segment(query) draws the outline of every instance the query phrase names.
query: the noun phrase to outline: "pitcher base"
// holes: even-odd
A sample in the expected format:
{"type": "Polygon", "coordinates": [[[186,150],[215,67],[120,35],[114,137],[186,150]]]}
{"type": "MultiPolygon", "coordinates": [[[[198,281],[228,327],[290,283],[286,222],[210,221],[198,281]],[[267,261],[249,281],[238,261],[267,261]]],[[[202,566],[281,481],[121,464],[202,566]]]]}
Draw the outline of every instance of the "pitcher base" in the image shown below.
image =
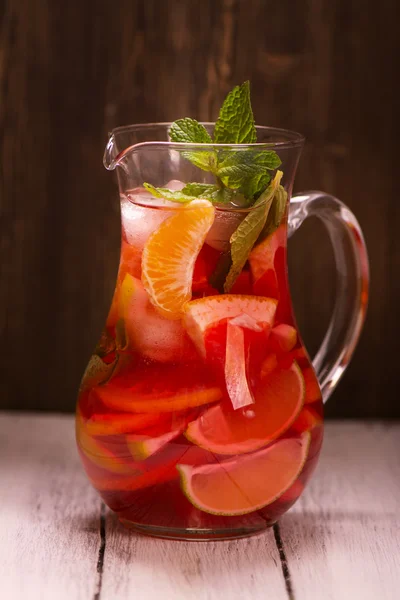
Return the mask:
{"type": "Polygon", "coordinates": [[[144,535],[157,538],[178,540],[183,541],[225,541],[239,539],[257,535],[262,533],[274,525],[276,521],[261,526],[232,529],[223,529],[219,530],[205,529],[175,528],[155,526],[149,526],[140,524],[124,519],[119,519],[122,524],[127,528],[144,535]]]}

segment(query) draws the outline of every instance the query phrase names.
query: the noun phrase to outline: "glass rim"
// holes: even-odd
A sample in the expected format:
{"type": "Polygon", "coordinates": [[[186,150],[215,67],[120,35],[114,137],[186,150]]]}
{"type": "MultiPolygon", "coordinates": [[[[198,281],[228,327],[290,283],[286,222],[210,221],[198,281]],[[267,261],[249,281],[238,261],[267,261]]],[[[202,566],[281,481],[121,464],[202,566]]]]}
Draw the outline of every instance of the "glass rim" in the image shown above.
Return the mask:
{"type": "MultiPolygon", "coordinates": [[[[260,147],[265,146],[282,149],[303,146],[305,139],[304,135],[293,130],[277,127],[259,125],[255,125],[256,131],[270,132],[282,137],[282,140],[270,142],[261,142],[233,144],[226,144],[211,142],[205,143],[174,142],[162,140],[154,140],[146,142],[140,142],[131,146],[137,146],[159,144],[163,146],[170,146],[175,144],[179,147],[218,147],[222,148],[227,147],[234,147],[238,149],[242,149],[250,147],[260,147]]],[[[166,127],[170,127],[173,122],[154,122],[152,123],[142,123],[120,126],[113,128],[109,134],[110,137],[120,133],[137,130],[166,127]]],[[[215,122],[205,121],[200,121],[200,124],[206,126],[215,126],[215,122]]]]}

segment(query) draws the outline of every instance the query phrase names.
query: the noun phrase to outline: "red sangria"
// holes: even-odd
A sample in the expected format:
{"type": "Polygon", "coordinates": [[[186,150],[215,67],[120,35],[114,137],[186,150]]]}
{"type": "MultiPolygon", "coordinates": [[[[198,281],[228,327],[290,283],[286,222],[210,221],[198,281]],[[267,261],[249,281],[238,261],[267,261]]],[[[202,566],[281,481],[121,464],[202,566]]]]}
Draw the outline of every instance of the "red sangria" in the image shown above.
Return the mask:
{"type": "MultiPolygon", "coordinates": [[[[323,410],[320,386],[293,317],[287,274],[287,246],[289,203],[294,175],[303,140],[298,134],[254,126],[247,83],[234,89],[226,98],[216,125],[203,125],[191,119],[181,119],[170,125],[131,126],[113,131],[106,152],[106,168],[118,168],[122,223],[122,242],[118,277],[106,326],[82,380],[77,407],[77,441],[82,463],[92,484],[123,523],[146,534],[179,539],[211,539],[239,537],[258,532],[275,523],[301,495],[317,463],[323,436],[323,410]]],[[[310,202],[308,195],[298,199],[290,224],[296,228],[319,201],[328,198],[334,208],[321,207],[325,219],[329,211],[349,237],[356,231],[360,243],[351,250],[362,286],[356,287],[347,327],[337,318],[339,338],[331,326],[317,361],[322,364],[328,345],[330,362],[324,361],[323,394],[327,398],[352,354],[362,323],[365,306],[367,273],[365,248],[356,221],[346,224],[335,199],[318,193],[310,202]]],[[[339,315],[347,297],[339,288],[339,315]]]]}

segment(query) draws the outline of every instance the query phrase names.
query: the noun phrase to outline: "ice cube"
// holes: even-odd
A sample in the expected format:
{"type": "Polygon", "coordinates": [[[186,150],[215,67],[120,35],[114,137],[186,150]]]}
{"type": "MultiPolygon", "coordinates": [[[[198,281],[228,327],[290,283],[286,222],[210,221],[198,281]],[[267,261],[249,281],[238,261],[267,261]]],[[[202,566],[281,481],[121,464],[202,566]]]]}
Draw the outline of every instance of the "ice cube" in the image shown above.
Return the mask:
{"type": "Polygon", "coordinates": [[[198,359],[197,353],[183,326],[181,320],[169,320],[160,315],[152,304],[140,280],[133,278],[134,292],[130,298],[125,315],[125,324],[130,342],[136,350],[149,359],[160,362],[188,361],[198,359]]]}
{"type": "MultiPolygon", "coordinates": [[[[150,205],[150,198],[155,198],[148,194],[148,199],[149,206],[143,206],[134,202],[135,198],[133,195],[131,200],[125,196],[121,196],[121,210],[122,226],[128,243],[132,245],[139,250],[142,250],[150,234],[158,228],[164,220],[173,215],[175,211],[167,209],[165,201],[157,202],[152,202],[153,206],[150,205]]],[[[142,193],[135,199],[142,204],[145,204],[145,197],[146,193],[142,193]]]]}
{"type": "Polygon", "coordinates": [[[186,184],[184,182],[174,179],[172,180],[170,180],[164,187],[170,190],[175,191],[179,191],[183,189],[183,186],[184,188],[186,184]]]}
{"type": "Polygon", "coordinates": [[[205,240],[206,243],[213,248],[219,251],[224,251],[229,250],[230,244],[230,238],[247,214],[241,211],[216,210],[215,219],[213,224],[205,240]]]}

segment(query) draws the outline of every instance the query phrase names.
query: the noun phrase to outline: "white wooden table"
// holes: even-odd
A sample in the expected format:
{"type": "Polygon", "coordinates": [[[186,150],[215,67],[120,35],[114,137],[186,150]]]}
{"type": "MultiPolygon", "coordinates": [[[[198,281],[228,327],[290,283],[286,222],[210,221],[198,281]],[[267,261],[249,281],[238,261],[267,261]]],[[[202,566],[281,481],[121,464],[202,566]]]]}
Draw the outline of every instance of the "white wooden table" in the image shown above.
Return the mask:
{"type": "Polygon", "coordinates": [[[313,481],[298,504],[272,529],[257,537],[227,542],[177,542],[146,538],[124,529],[100,501],[96,493],[89,485],[81,468],[75,447],[72,417],[56,415],[0,414],[0,597],[4,600],[159,600],[398,600],[400,596],[400,425],[351,423],[337,422],[328,424],[322,457],[313,481]]]}

